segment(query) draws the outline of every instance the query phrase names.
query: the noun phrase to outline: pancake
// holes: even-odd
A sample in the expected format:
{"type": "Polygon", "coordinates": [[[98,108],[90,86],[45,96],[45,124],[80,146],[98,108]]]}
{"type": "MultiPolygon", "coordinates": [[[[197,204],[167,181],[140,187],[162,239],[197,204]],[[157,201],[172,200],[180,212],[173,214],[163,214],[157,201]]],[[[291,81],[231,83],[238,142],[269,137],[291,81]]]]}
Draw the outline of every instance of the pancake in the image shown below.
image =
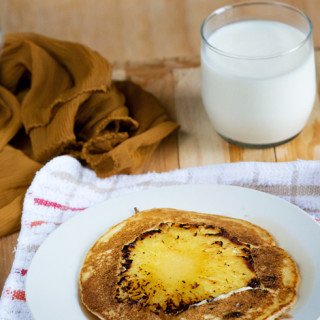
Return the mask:
{"type": "Polygon", "coordinates": [[[81,301],[86,308],[100,319],[146,320],[161,319],[192,320],[213,320],[240,319],[253,320],[274,319],[289,309],[296,300],[299,277],[295,263],[285,251],[277,246],[271,235],[263,228],[243,220],[223,216],[171,209],[154,209],[139,212],[119,224],[112,227],[100,237],[87,254],[80,273],[79,286],[81,301]]]}

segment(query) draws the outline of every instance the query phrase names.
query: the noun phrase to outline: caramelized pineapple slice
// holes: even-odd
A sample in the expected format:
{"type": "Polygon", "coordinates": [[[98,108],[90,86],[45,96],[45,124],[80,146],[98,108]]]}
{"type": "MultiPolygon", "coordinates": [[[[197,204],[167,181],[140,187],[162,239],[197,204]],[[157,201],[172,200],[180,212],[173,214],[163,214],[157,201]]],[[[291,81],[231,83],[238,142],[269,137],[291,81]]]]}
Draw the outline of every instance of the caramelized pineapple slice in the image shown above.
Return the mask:
{"type": "Polygon", "coordinates": [[[190,305],[198,303],[204,300],[210,300],[222,294],[245,287],[255,278],[249,246],[229,236],[223,229],[209,226],[166,223],[162,223],[158,229],[148,231],[141,235],[133,242],[125,246],[122,251],[123,255],[122,268],[120,272],[116,298],[120,301],[125,301],[133,303],[138,303],[154,312],[164,311],[169,314],[175,314],[187,309],[190,305]]]}

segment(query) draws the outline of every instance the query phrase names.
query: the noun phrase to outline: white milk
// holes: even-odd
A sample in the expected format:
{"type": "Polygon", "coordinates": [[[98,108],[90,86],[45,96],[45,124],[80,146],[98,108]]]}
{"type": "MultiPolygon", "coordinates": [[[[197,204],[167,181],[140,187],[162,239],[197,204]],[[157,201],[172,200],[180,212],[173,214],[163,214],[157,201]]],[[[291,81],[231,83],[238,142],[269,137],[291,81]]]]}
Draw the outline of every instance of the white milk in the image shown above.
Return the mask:
{"type": "Polygon", "coordinates": [[[209,36],[208,41],[214,47],[231,55],[242,56],[237,58],[218,53],[207,46],[202,44],[201,58],[202,68],[202,97],[206,110],[218,133],[234,141],[251,144],[270,144],[284,141],[298,134],[304,127],[312,110],[315,98],[316,87],[314,55],[311,41],[307,41],[298,49],[290,53],[277,55],[296,47],[305,39],[305,35],[297,29],[283,23],[267,20],[247,20],[229,24],[217,30],[209,36]]]}

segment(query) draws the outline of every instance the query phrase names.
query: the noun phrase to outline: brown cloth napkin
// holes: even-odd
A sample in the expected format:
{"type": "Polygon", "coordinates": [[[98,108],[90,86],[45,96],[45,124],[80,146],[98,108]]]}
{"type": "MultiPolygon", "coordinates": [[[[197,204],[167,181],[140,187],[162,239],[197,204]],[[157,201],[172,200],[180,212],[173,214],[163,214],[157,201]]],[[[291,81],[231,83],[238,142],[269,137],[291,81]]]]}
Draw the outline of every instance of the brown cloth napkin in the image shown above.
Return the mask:
{"type": "Polygon", "coordinates": [[[22,202],[26,189],[30,184],[36,171],[51,158],[61,154],[73,155],[95,171],[100,178],[119,173],[134,173],[156,148],[160,141],[177,128],[177,124],[169,120],[156,98],[131,82],[111,82],[111,65],[99,54],[80,44],[55,40],[38,34],[7,34],[0,60],[0,237],[19,229],[22,202]]]}

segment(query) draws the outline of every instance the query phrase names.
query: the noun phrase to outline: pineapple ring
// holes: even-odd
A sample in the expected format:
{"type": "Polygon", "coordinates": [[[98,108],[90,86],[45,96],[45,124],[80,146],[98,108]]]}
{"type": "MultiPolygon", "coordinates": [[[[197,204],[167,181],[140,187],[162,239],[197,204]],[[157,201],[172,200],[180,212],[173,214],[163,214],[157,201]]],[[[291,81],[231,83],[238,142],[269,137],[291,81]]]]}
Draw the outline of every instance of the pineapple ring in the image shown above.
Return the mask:
{"type": "Polygon", "coordinates": [[[252,269],[252,258],[249,245],[242,243],[231,237],[224,229],[211,226],[184,224],[161,223],[158,228],[144,233],[122,249],[123,257],[122,265],[124,269],[120,274],[119,286],[117,292],[117,299],[122,302],[139,303],[155,312],[163,311],[174,314],[183,311],[191,305],[198,303],[204,300],[212,300],[216,297],[247,286],[255,279],[256,275],[252,269]]]}

